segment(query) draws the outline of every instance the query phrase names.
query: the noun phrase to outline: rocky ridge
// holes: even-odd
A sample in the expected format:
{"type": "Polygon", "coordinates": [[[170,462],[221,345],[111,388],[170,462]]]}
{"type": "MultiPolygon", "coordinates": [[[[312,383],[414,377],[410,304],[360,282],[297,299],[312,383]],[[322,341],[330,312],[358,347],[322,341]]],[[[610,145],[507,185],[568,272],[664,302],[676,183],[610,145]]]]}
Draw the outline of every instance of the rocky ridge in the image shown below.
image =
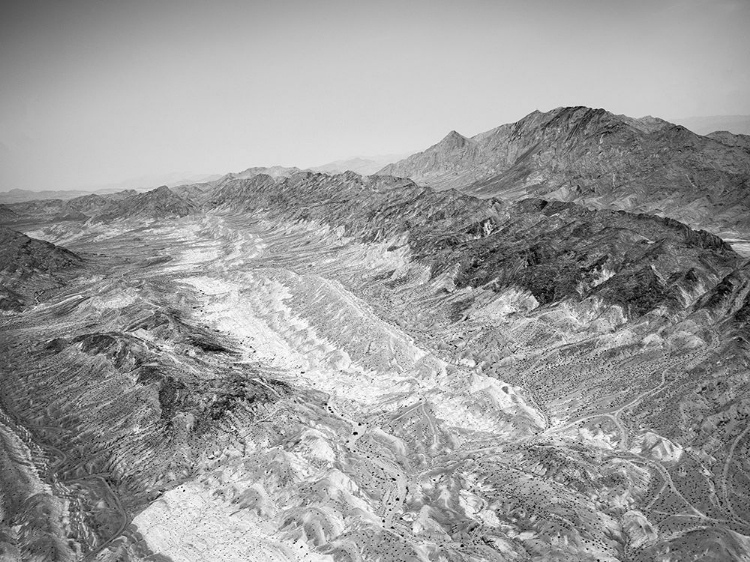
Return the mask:
{"type": "Polygon", "coordinates": [[[408,177],[419,183],[441,189],[453,188],[481,197],[498,197],[509,200],[538,197],[579,203],[591,208],[619,209],[667,216],[717,233],[724,231],[750,233],[750,159],[743,136],[720,133],[707,136],[697,135],[682,127],[651,117],[635,119],[585,107],[563,107],[546,113],[534,112],[519,121],[467,138],[453,131],[435,146],[382,169],[378,174],[408,177]]]}
{"type": "Polygon", "coordinates": [[[698,287],[715,283],[742,260],[723,240],[705,231],[695,231],[677,221],[619,211],[592,211],[575,204],[531,199],[512,204],[498,199],[481,200],[452,190],[437,192],[414,183],[385,176],[362,177],[352,173],[335,176],[301,173],[278,182],[267,176],[225,183],[207,204],[209,208],[248,213],[263,211],[288,219],[321,222],[367,242],[403,239],[415,259],[429,266],[433,278],[451,270],[454,288],[481,287],[499,292],[511,287],[529,291],[539,304],[593,298],[622,306],[628,316],[639,316],[657,308],[678,309],[685,306],[684,294],[694,294],[698,287]]]}

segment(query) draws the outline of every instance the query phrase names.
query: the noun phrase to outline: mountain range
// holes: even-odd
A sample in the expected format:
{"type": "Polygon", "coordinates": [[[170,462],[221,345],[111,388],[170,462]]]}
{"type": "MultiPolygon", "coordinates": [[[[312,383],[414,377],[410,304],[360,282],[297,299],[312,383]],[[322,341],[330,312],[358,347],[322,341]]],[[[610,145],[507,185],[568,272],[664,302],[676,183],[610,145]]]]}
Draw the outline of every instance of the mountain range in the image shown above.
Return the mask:
{"type": "Polygon", "coordinates": [[[441,189],[451,188],[482,198],[496,197],[511,201],[534,197],[578,203],[590,208],[617,209],[667,216],[710,231],[738,238],[750,238],[750,152],[747,137],[724,132],[702,137],[680,126],[652,117],[636,119],[584,107],[567,107],[545,113],[535,112],[516,122],[467,138],[454,131],[432,147],[382,169],[379,174],[411,178],[418,183],[441,189]]]}

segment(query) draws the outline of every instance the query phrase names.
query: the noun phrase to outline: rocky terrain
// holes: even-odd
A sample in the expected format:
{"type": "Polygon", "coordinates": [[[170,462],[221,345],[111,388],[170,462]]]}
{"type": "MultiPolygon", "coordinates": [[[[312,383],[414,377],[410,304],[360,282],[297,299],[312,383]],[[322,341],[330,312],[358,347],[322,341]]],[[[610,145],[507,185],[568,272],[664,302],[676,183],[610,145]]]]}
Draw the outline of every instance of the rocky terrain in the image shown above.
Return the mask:
{"type": "MultiPolygon", "coordinates": [[[[25,297],[0,316],[1,407],[0,418],[0,560],[114,560],[523,561],[621,561],[746,560],[750,555],[750,263],[719,237],[669,218],[590,206],[549,198],[475,197],[450,188],[435,190],[401,177],[296,172],[286,175],[250,174],[184,189],[166,188],[101,204],[95,197],[75,204],[85,219],[28,210],[3,231],[2,287],[25,297]]],[[[469,154],[472,145],[454,134],[448,142],[469,154]]]]}
{"type": "Polygon", "coordinates": [[[63,286],[83,265],[83,261],[76,254],[47,242],[36,240],[8,228],[0,227],[0,311],[12,310],[19,311],[29,304],[36,302],[45,291],[63,286]]]}
{"type": "Polygon", "coordinates": [[[411,178],[417,183],[440,189],[451,188],[483,198],[496,197],[506,200],[519,200],[532,197],[578,203],[588,208],[622,210],[666,216],[732,239],[750,240],[750,154],[746,136],[722,132],[700,136],[683,127],[652,117],[637,119],[585,107],[562,107],[546,113],[534,112],[515,123],[504,125],[467,139],[454,130],[436,145],[382,169],[379,174],[411,178]]]}

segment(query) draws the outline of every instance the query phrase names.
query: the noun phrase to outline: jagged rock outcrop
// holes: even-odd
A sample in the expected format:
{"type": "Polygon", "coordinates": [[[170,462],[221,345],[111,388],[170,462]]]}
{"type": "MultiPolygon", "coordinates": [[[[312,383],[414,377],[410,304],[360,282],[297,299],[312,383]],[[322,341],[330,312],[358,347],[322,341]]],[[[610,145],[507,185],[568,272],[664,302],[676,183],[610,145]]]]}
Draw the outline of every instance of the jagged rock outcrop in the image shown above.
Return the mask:
{"type": "Polygon", "coordinates": [[[592,208],[619,209],[665,215],[714,232],[729,231],[750,233],[750,156],[744,136],[727,133],[699,136],[684,128],[653,117],[635,119],[585,107],[564,107],[546,113],[534,112],[519,121],[467,138],[453,132],[433,147],[382,169],[379,174],[408,177],[421,184],[443,189],[453,188],[481,197],[497,197],[512,200],[534,197],[577,202],[592,208]]]}

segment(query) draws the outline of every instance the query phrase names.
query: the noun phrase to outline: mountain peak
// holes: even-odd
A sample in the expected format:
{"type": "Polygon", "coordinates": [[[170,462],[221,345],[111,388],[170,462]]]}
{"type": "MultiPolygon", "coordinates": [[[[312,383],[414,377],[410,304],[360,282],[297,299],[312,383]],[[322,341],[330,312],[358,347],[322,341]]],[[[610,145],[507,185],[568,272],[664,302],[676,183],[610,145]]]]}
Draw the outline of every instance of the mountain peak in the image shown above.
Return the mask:
{"type": "Polygon", "coordinates": [[[403,177],[440,190],[450,188],[483,198],[498,197],[511,201],[532,197],[578,202],[596,208],[607,207],[666,215],[701,228],[739,232],[750,232],[746,197],[738,186],[750,182],[750,141],[735,135],[715,135],[711,138],[698,136],[683,127],[652,116],[637,119],[586,106],[557,107],[544,113],[535,111],[514,123],[507,124],[467,139],[454,130],[430,148],[384,168],[378,173],[403,177]],[[727,210],[720,220],[712,203],[719,195],[727,210]]]}
{"type": "Polygon", "coordinates": [[[454,130],[452,130],[436,145],[443,148],[452,149],[461,148],[470,142],[470,140],[454,130]]]}

